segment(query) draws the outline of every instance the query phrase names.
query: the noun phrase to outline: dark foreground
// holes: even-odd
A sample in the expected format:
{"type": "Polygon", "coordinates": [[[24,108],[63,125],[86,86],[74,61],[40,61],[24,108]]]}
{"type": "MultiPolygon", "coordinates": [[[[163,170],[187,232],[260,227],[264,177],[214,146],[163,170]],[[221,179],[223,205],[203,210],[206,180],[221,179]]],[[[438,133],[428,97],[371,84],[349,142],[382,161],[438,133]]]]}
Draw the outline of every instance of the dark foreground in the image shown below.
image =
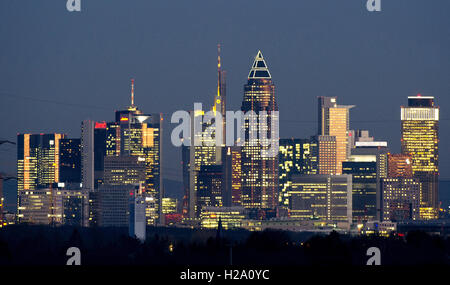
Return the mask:
{"type": "Polygon", "coordinates": [[[310,233],[293,233],[277,231],[254,232],[240,231],[225,231],[219,234],[215,231],[202,231],[187,229],[165,228],[148,228],[147,239],[144,244],[127,236],[127,229],[115,228],[96,228],[48,227],[17,225],[0,229],[0,265],[65,265],[69,258],[66,254],[68,247],[78,247],[81,251],[81,265],[134,265],[171,266],[176,267],[187,266],[270,266],[329,265],[365,265],[368,259],[367,250],[371,247],[379,247],[381,254],[381,265],[450,265],[450,238],[429,235],[422,232],[410,232],[404,237],[390,237],[370,236],[350,237],[333,232],[328,235],[314,235],[310,233]]]}

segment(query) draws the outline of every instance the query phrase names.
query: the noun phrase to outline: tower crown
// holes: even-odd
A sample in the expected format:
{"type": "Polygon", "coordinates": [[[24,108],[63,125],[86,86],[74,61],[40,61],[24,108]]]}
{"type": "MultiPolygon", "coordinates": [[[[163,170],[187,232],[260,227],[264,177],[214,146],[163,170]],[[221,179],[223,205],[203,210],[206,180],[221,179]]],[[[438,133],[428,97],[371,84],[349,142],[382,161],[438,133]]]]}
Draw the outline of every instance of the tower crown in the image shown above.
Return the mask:
{"type": "Polygon", "coordinates": [[[254,60],[254,62],[249,73],[248,78],[249,79],[271,79],[271,75],[261,52],[259,50],[254,60]]]}

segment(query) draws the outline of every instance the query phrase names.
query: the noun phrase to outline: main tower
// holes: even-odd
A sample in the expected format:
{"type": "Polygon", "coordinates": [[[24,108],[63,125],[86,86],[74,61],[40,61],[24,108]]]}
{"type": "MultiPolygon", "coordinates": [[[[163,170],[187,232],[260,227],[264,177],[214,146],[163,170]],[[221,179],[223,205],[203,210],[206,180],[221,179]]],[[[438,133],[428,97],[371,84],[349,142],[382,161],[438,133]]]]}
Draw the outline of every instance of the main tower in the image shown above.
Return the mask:
{"type": "Polygon", "coordinates": [[[268,148],[261,145],[261,139],[259,136],[261,129],[265,132],[267,131],[267,137],[271,146],[276,145],[278,154],[278,137],[271,137],[272,129],[271,120],[276,119],[274,116],[278,116],[278,108],[275,96],[275,87],[272,82],[272,78],[261,51],[258,51],[248,76],[248,81],[244,88],[244,96],[241,109],[245,114],[251,110],[257,115],[256,138],[251,138],[250,133],[250,120],[245,119],[245,140],[242,151],[242,205],[247,208],[260,209],[275,209],[278,203],[278,156],[270,157],[263,157],[262,152],[268,148]],[[260,112],[267,112],[266,124],[262,124],[258,121],[261,119],[260,112]]]}

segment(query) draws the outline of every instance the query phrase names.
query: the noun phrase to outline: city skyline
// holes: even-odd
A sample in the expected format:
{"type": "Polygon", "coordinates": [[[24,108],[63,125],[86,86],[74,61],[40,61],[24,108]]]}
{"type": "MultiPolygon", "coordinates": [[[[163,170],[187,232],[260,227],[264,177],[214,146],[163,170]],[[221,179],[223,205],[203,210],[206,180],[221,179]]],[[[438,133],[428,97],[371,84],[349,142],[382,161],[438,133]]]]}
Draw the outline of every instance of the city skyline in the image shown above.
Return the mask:
{"type": "Polygon", "coordinates": [[[437,270],[436,276],[444,276],[438,265],[450,265],[450,151],[446,146],[450,144],[450,21],[448,0],[370,0],[348,1],[324,0],[281,1],[265,0],[134,1],[113,0],[21,1],[0,0],[0,267],[19,265],[115,265],[119,270],[143,266],[153,279],[160,276],[167,282],[174,280],[271,280],[280,283],[280,276],[293,278],[314,265],[330,268],[331,275],[341,274],[342,266],[381,265],[408,265],[420,265],[437,270]]]}
{"type": "MultiPolygon", "coordinates": [[[[266,1],[255,7],[249,4],[204,5],[204,14],[188,8],[189,16],[180,13],[186,6],[181,3],[175,8],[173,18],[188,19],[195,15],[201,20],[209,20],[208,12],[219,8],[235,17],[235,22],[212,23],[211,27],[202,29],[196,23],[183,27],[186,33],[177,40],[169,34],[176,27],[165,20],[151,28],[147,37],[140,33],[152,23],[158,21],[157,11],[167,11],[168,5],[135,2],[136,7],[128,8],[117,2],[110,9],[117,9],[121,24],[114,24],[107,13],[96,20],[88,13],[77,15],[62,14],[58,6],[43,3],[11,4],[0,10],[6,24],[12,17],[23,22],[25,26],[11,26],[11,30],[2,31],[6,41],[17,46],[29,46],[33,60],[25,61],[19,58],[27,54],[27,49],[13,50],[11,44],[4,45],[0,60],[5,69],[0,69],[1,95],[6,104],[1,109],[1,122],[14,122],[0,125],[1,135],[11,140],[17,133],[30,132],[42,133],[65,132],[70,137],[79,137],[80,120],[111,120],[111,111],[128,105],[129,78],[136,78],[136,104],[148,113],[172,114],[174,102],[179,103],[180,109],[190,109],[194,100],[209,105],[216,88],[215,44],[222,43],[223,68],[227,70],[227,104],[230,110],[239,110],[242,86],[255,52],[260,48],[271,65],[271,71],[274,75],[280,112],[280,137],[308,138],[316,128],[315,102],[318,96],[337,96],[340,103],[356,105],[351,111],[350,129],[369,129],[378,140],[387,140],[393,152],[400,152],[400,119],[399,106],[407,104],[405,97],[419,93],[435,96],[438,105],[445,109],[449,105],[447,95],[450,89],[444,82],[450,72],[444,64],[450,56],[446,48],[449,44],[445,29],[448,19],[437,12],[439,5],[427,5],[418,1],[384,3],[385,11],[377,15],[367,14],[361,6],[346,3],[322,5],[311,2],[290,5],[299,17],[281,17],[281,10],[274,9],[274,20],[269,20],[267,28],[275,39],[270,42],[251,20],[254,16],[239,12],[254,9],[263,13],[268,6],[266,1]],[[32,42],[33,34],[52,44],[46,50],[32,42]],[[287,38],[287,32],[275,33],[288,24],[294,36],[287,38]],[[39,29],[32,26],[33,21],[47,14],[39,29]],[[126,45],[117,43],[113,34],[128,40],[126,45]],[[400,13],[409,26],[401,24],[394,18],[400,13]],[[136,10],[149,11],[155,20],[149,19],[136,10]],[[68,46],[80,48],[80,52],[64,52],[68,46]],[[241,43],[231,39],[240,38],[245,34],[248,38],[241,43]],[[105,36],[92,37],[93,32],[106,32],[105,36]],[[48,70],[37,77],[37,71],[46,66],[48,70]],[[175,77],[181,84],[166,84],[175,77]],[[94,30],[86,39],[85,34],[89,27],[94,30]],[[24,34],[23,39],[13,38],[13,34],[24,34]],[[84,67],[89,61],[93,66],[87,71],[84,67]],[[59,21],[61,27],[53,27],[53,21],[59,21]],[[36,112],[36,105],[48,112],[36,112]],[[391,102],[380,109],[380,102],[391,102]],[[101,41],[107,40],[111,45],[105,46],[101,41]],[[12,112],[11,105],[21,107],[12,112]],[[192,38],[200,39],[197,44],[193,44],[192,38]],[[129,13],[137,13],[132,21],[129,13]],[[53,117],[46,115],[52,109],[53,117]],[[168,70],[165,66],[177,66],[168,70]],[[62,71],[61,61],[66,65],[62,71]]],[[[7,173],[15,173],[15,155],[6,154],[13,146],[4,146],[5,159],[1,166],[7,173]]],[[[450,179],[450,164],[446,150],[441,150],[441,179],[450,179]]],[[[167,177],[181,181],[181,167],[176,164],[175,169],[166,169],[167,177]]],[[[169,145],[165,150],[167,162],[179,157],[179,150],[169,145]]],[[[98,9],[103,3],[88,1],[89,12],[98,9]]],[[[444,130],[449,122],[444,112],[440,123],[444,130]]],[[[440,138],[444,144],[450,139],[444,132],[440,138]]],[[[442,0],[441,7],[450,5],[442,0]]]]}

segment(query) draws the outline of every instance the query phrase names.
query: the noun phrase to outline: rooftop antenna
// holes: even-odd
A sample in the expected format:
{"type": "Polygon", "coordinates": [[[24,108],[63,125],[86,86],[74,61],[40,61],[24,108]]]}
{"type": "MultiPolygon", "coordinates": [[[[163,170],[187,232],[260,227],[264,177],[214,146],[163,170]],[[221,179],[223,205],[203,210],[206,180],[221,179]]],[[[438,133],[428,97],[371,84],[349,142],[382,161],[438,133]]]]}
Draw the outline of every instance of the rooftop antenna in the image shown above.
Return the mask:
{"type": "Polygon", "coordinates": [[[221,56],[220,58],[221,46],[219,42],[218,47],[218,86],[217,95],[220,96],[220,91],[221,75],[221,56]]]}
{"type": "Polygon", "coordinates": [[[131,107],[134,107],[134,79],[131,79],[131,107]]]}

